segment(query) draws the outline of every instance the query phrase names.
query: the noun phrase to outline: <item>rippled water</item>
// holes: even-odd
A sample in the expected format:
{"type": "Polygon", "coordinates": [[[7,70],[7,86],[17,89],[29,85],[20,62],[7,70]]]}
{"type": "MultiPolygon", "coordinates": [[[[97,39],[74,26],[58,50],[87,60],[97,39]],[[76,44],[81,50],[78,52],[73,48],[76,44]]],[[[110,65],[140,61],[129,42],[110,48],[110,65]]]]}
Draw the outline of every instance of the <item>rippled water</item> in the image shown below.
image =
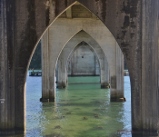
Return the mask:
{"type": "Polygon", "coordinates": [[[99,77],[69,77],[69,83],[70,83],[66,89],[56,91],[56,101],[53,103],[43,103],[39,102],[41,95],[41,77],[27,77],[27,91],[26,95],[27,99],[27,129],[26,136],[29,137],[131,137],[131,104],[130,87],[129,76],[124,77],[125,82],[124,87],[125,85],[125,92],[126,102],[110,102],[110,95],[109,90],[105,89],[100,89],[99,77]],[[90,84],[79,84],[87,82],[90,84]]]}

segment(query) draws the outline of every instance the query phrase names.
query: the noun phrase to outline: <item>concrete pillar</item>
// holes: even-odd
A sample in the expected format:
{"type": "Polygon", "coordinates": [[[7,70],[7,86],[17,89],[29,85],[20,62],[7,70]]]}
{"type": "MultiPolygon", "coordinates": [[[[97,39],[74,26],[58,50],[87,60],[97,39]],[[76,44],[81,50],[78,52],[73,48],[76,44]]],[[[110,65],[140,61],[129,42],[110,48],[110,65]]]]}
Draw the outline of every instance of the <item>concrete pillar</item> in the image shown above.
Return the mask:
{"type": "Polygon", "coordinates": [[[62,51],[58,60],[58,69],[57,67],[58,73],[58,77],[57,75],[58,79],[57,84],[57,88],[65,88],[67,84],[67,79],[66,81],[67,73],[66,67],[67,57],[69,56],[66,56],[66,52],[67,52],[65,49],[63,53],[62,51]]]}
{"type": "Polygon", "coordinates": [[[118,44],[116,42],[116,70],[117,80],[116,84],[118,93],[118,97],[123,98],[124,98],[124,56],[118,44]]]}
{"type": "Polygon", "coordinates": [[[50,62],[49,43],[48,39],[49,35],[47,30],[43,37],[41,41],[42,49],[42,55],[41,53],[42,57],[42,99],[41,97],[40,101],[45,102],[53,101],[54,99],[55,98],[51,98],[50,95],[50,79],[49,75],[50,71],[50,62]]]}
{"type": "Polygon", "coordinates": [[[124,57],[122,52],[118,44],[116,42],[115,47],[115,52],[114,56],[115,60],[115,69],[116,73],[115,71],[115,76],[112,76],[111,79],[111,101],[125,101],[124,92],[124,57]]]}
{"type": "Polygon", "coordinates": [[[101,84],[101,88],[105,89],[103,88],[109,88],[109,80],[110,82],[109,73],[109,68],[105,55],[104,57],[104,53],[102,54],[101,55],[101,51],[102,53],[103,51],[102,52],[101,49],[99,54],[98,52],[99,57],[100,67],[100,72],[101,84]],[[100,56],[102,55],[102,57],[100,56]]]}
{"type": "MultiPolygon", "coordinates": [[[[56,41],[54,35],[55,34],[50,33],[50,29],[48,29],[48,39],[49,39],[48,41],[48,45],[49,49],[48,47],[49,60],[48,58],[49,62],[49,99],[50,101],[54,101],[56,92],[55,74],[57,62],[57,60],[59,52],[57,49],[58,49],[57,46],[60,46],[55,42],[54,44],[54,41],[56,41]]],[[[57,41],[59,41],[58,39],[57,41]]]]}
{"type": "MultiPolygon", "coordinates": [[[[93,50],[96,56],[99,61],[100,69],[100,76],[101,88],[108,88],[109,82],[109,68],[106,57],[104,53],[97,43],[95,43],[93,39],[87,36],[85,32],[82,32],[72,38],[66,45],[64,49],[62,51],[59,58],[58,63],[58,87],[60,88],[64,88],[66,86],[67,82],[67,69],[66,69],[68,58],[73,58],[71,57],[76,49],[76,45],[77,45],[81,42],[86,40],[93,50]],[[85,37],[85,34],[88,38],[84,40],[80,37],[84,35],[85,37]]],[[[71,70],[73,70],[72,68],[71,70]]],[[[72,65],[73,67],[73,64],[72,65]]]]}
{"type": "MultiPolygon", "coordinates": [[[[158,83],[159,76],[158,65],[159,60],[158,51],[158,36],[159,38],[158,30],[159,32],[158,23],[158,7],[159,5],[158,1],[146,1],[142,2],[142,8],[140,9],[141,15],[139,13],[138,15],[140,19],[135,25],[138,26],[135,35],[132,40],[130,46],[134,46],[133,51],[129,53],[131,54],[129,55],[133,55],[133,61],[132,59],[130,63],[128,59],[128,66],[130,70],[131,85],[132,93],[132,129],[134,134],[139,133],[144,136],[158,136],[159,120],[159,109],[158,104],[159,106],[159,97],[158,90],[159,92],[158,83]]],[[[135,134],[134,137],[136,136],[135,134]]]]}
{"type": "MultiPolygon", "coordinates": [[[[13,92],[14,87],[13,84],[14,80],[12,76],[13,72],[13,66],[11,66],[9,58],[10,57],[9,53],[11,54],[12,52],[9,46],[12,46],[7,43],[8,38],[7,25],[7,14],[6,16],[7,11],[7,7],[6,0],[1,0],[0,3],[0,135],[10,134],[14,134],[15,130],[14,128],[15,126],[15,99],[14,90],[13,92]]],[[[10,33],[12,33],[11,31],[10,33]]]]}
{"type": "Polygon", "coordinates": [[[55,12],[56,8],[55,6],[56,4],[55,0],[49,0],[48,7],[49,5],[49,17],[50,23],[52,23],[56,15],[55,16],[56,10],[55,12]]]}

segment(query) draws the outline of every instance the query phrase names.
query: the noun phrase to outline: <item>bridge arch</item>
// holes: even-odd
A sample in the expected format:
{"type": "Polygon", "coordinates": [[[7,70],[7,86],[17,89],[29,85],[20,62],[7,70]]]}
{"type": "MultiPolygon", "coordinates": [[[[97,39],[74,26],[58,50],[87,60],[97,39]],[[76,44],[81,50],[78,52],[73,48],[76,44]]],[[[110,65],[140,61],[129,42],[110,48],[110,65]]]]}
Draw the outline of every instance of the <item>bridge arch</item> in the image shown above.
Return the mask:
{"type": "MultiPolygon", "coordinates": [[[[108,62],[109,65],[111,70],[110,72],[111,80],[111,97],[114,101],[120,99],[118,98],[123,98],[123,57],[122,52],[120,49],[113,36],[110,32],[101,21],[93,16],[92,18],[84,18],[86,19],[82,20],[79,18],[69,19],[67,18],[63,15],[60,16],[50,27],[45,35],[46,37],[42,45],[43,45],[47,46],[45,47],[42,46],[44,51],[45,52],[49,55],[48,58],[43,60],[49,60],[53,62],[56,62],[60,54],[67,43],[69,41],[79,32],[82,30],[86,32],[90,35],[91,33],[91,37],[96,40],[96,41],[100,46],[104,53],[107,59],[109,59],[108,62]],[[117,68],[114,66],[118,66],[117,68]],[[59,40],[60,37],[60,42],[59,40]]],[[[41,66],[50,66],[50,69],[49,67],[50,73],[47,68],[43,68],[46,70],[42,71],[47,73],[43,73],[44,78],[44,82],[42,83],[50,83],[50,85],[43,86],[43,92],[41,101],[48,100],[53,100],[55,92],[54,80],[55,74],[55,67],[54,63],[48,62],[48,64],[44,63],[45,64],[41,66]]],[[[83,33],[80,37],[85,41],[86,41],[87,37],[89,40],[89,37],[83,33]]],[[[106,81],[105,85],[103,82],[102,87],[107,87],[106,81]]],[[[102,79],[106,79],[104,75],[103,74],[102,79]]],[[[46,58],[48,57],[43,57],[46,58]]]]}
{"type": "Polygon", "coordinates": [[[67,80],[66,73],[67,75],[66,69],[66,65],[69,57],[76,49],[79,43],[81,43],[83,41],[87,43],[95,53],[99,61],[100,67],[101,83],[101,87],[103,88],[107,88],[109,81],[109,68],[107,60],[104,52],[96,41],[88,34],[84,31],[83,30],[79,32],[70,40],[69,41],[63,49],[59,57],[58,61],[59,67],[59,69],[63,69],[58,71],[63,72],[65,73],[59,73],[59,79],[58,77],[59,84],[60,86],[60,82],[65,88],[66,84],[66,78],[67,80]],[[62,67],[59,66],[62,63],[59,63],[60,60],[65,65],[62,67]],[[66,77],[63,77],[64,76],[66,77]]]}
{"type": "MultiPolygon", "coordinates": [[[[147,1],[146,3],[138,0],[134,1],[119,1],[111,0],[113,1],[93,0],[77,0],[91,11],[94,15],[98,16],[103,23],[107,26],[114,36],[123,52],[126,58],[130,74],[132,97],[132,125],[133,131],[141,131],[149,134],[157,130],[158,114],[158,95],[158,72],[158,65],[154,62],[158,62],[158,47],[157,43],[158,29],[157,25],[158,25],[157,19],[158,15],[158,1],[147,1]]],[[[53,5],[49,5],[47,0],[45,4],[43,1],[35,0],[8,1],[2,0],[0,3],[0,14],[1,18],[0,22],[1,28],[1,38],[0,45],[2,45],[0,51],[2,58],[0,58],[2,69],[0,69],[1,78],[0,82],[2,86],[1,90],[1,98],[6,100],[6,104],[0,105],[0,110],[1,122],[0,129],[5,132],[14,132],[16,128],[20,132],[24,132],[25,126],[25,118],[24,120],[25,112],[24,110],[25,106],[25,87],[27,67],[37,41],[38,41],[48,25],[49,21],[55,20],[57,16],[73,3],[75,0],[66,1],[52,0],[48,1],[53,5]],[[49,9],[52,16],[49,19],[49,9]]]]}

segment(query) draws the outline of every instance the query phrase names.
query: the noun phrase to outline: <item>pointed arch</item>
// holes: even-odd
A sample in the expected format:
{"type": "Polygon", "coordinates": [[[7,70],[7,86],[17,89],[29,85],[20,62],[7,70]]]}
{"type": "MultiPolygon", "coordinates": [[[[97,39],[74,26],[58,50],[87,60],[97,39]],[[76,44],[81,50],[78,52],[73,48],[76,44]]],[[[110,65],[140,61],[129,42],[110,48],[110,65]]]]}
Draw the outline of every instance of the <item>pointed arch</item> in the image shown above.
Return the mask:
{"type": "MultiPolygon", "coordinates": [[[[82,41],[73,49],[73,51],[69,54],[68,59],[67,59],[66,68],[68,73],[68,75],[71,75],[72,76],[72,75],[77,75],[78,76],[78,75],[93,75],[93,76],[99,75],[100,76],[100,67],[101,65],[100,65],[101,62],[99,62],[99,59],[94,49],[92,48],[92,46],[87,43],[88,42],[82,41]],[[77,60],[79,56],[81,55],[81,58],[83,58],[82,60],[84,59],[85,64],[87,65],[89,63],[92,62],[92,64],[91,64],[91,68],[93,68],[91,70],[89,68],[87,69],[87,67],[90,67],[90,66],[87,66],[87,67],[84,65],[84,66],[82,65],[83,64],[83,62],[80,63],[79,65],[79,69],[82,68],[80,67],[82,65],[83,67],[86,67],[86,70],[87,70],[86,74],[83,73],[83,74],[80,72],[81,74],[78,74],[78,72],[77,72],[77,74],[76,74],[76,70],[74,74],[73,71],[71,71],[71,73],[69,74],[69,67],[71,70],[74,70],[74,68],[73,67],[71,67],[73,65],[73,66],[76,66],[76,69],[78,69],[78,67],[76,66],[76,64],[74,65],[74,61],[73,60],[76,58],[76,54],[77,54],[77,60]],[[85,56],[88,57],[88,56],[92,56],[92,58],[90,58],[91,60],[88,62],[88,60],[85,60],[84,58],[85,58],[85,56]],[[99,67],[99,72],[97,74],[96,71],[95,71],[97,67],[99,67]],[[80,54],[80,51],[81,51],[81,54],[80,54]],[[69,65],[70,62],[71,64],[69,65]],[[96,65],[96,64],[98,64],[96,65]],[[78,51],[79,51],[79,52],[78,51]],[[86,61],[87,61],[87,62],[86,61]],[[73,64],[72,63],[73,63],[73,64]],[[81,63],[82,63],[82,64],[81,63]],[[71,64],[72,64],[72,65],[71,64]],[[81,64],[81,65],[80,64],[81,64]]],[[[79,61],[81,60],[79,59],[79,61]]],[[[86,58],[87,59],[87,58],[86,58]]],[[[78,70],[77,71],[78,71],[78,70]]]]}
{"type": "MultiPolygon", "coordinates": [[[[15,112],[15,119],[13,118],[12,122],[15,124],[11,125],[12,126],[7,129],[13,129],[13,131],[16,127],[22,131],[24,131],[25,127],[25,121],[24,117],[25,113],[24,107],[25,109],[25,94],[26,76],[28,67],[33,54],[36,47],[36,43],[38,43],[44,34],[44,33],[48,31],[49,25],[48,20],[49,22],[49,15],[48,8],[49,10],[49,5],[43,1],[31,1],[21,0],[20,2],[18,1],[12,3],[8,2],[7,1],[8,6],[6,7],[11,7],[12,9],[11,11],[6,14],[8,14],[8,18],[7,20],[9,25],[7,31],[8,34],[12,34],[12,40],[8,39],[8,43],[10,48],[8,52],[12,54],[10,59],[11,60],[7,59],[12,63],[13,63],[13,68],[9,68],[5,71],[10,74],[6,74],[9,78],[11,85],[12,85],[8,92],[15,94],[12,98],[8,100],[12,101],[16,100],[16,104],[10,105],[10,108],[12,108],[12,112],[15,112]],[[9,31],[13,29],[12,33],[9,31]],[[12,58],[13,55],[14,58],[12,58]],[[10,12],[13,11],[12,13],[10,12]],[[16,111],[19,110],[21,111],[16,111]]],[[[103,22],[107,22],[110,18],[112,18],[110,21],[114,20],[113,17],[112,16],[107,18],[103,17],[106,15],[103,7],[102,4],[107,7],[111,6],[112,7],[114,3],[110,2],[111,4],[106,3],[103,1],[96,1],[88,0],[86,1],[80,0],[77,1],[79,2],[89,9],[99,17],[103,22]]],[[[60,13],[62,13],[68,6],[69,5],[74,3],[72,2],[77,2],[74,0],[68,1],[67,4],[63,1],[56,0],[52,0],[53,4],[53,12],[54,14],[52,18],[54,23],[58,18],[60,13]]],[[[115,13],[114,9],[112,9],[112,13],[115,13]]],[[[112,14],[115,19],[116,15],[112,14]]],[[[50,94],[51,96],[52,94],[52,90],[50,94]]],[[[114,30],[116,33],[116,28],[114,30]]]]}
{"type": "Polygon", "coordinates": [[[66,66],[69,57],[76,49],[79,43],[81,43],[83,41],[85,42],[92,48],[96,55],[98,59],[99,60],[101,77],[100,76],[101,82],[101,87],[103,88],[107,88],[109,81],[109,68],[107,60],[105,55],[102,49],[98,43],[89,35],[85,31],[81,30],[81,31],[77,33],[74,37],[70,39],[63,49],[59,56],[58,63],[60,66],[61,62],[60,62],[61,60],[63,65],[58,67],[61,69],[62,67],[62,70],[60,72],[58,77],[59,85],[63,85],[61,86],[64,87],[66,86],[67,75],[66,66]]]}
{"type": "MultiPolygon", "coordinates": [[[[117,51],[121,53],[121,51],[113,36],[110,32],[100,20],[96,18],[85,18],[80,20],[79,18],[77,19],[71,19],[60,17],[62,18],[58,18],[49,28],[48,31],[49,35],[50,35],[48,39],[49,41],[49,59],[47,60],[51,60],[53,62],[57,62],[59,56],[65,46],[74,36],[75,35],[82,30],[86,32],[90,35],[91,33],[91,37],[96,40],[96,41],[104,52],[107,59],[108,59],[108,63],[111,69],[110,73],[111,79],[111,85],[114,92],[112,92],[115,99],[113,100],[119,99],[117,98],[123,97],[123,74],[122,69],[120,69],[122,65],[122,54],[119,54],[121,61],[116,61],[119,59],[114,56],[117,51]],[[119,63],[117,70],[115,66],[116,62],[120,62],[119,63]],[[120,80],[122,84],[117,83],[118,77],[117,79],[118,76],[120,80]],[[119,76],[118,73],[119,69],[121,70],[120,71],[119,76]]],[[[55,67],[54,63],[49,63],[51,64],[49,70],[51,70],[49,76],[52,81],[50,87],[45,88],[47,89],[52,88],[48,91],[48,94],[54,96],[54,84],[52,79],[54,79],[55,75],[55,67]],[[53,92],[49,93],[51,91],[53,92]]],[[[47,82],[45,83],[49,83],[51,82],[47,82]]]]}

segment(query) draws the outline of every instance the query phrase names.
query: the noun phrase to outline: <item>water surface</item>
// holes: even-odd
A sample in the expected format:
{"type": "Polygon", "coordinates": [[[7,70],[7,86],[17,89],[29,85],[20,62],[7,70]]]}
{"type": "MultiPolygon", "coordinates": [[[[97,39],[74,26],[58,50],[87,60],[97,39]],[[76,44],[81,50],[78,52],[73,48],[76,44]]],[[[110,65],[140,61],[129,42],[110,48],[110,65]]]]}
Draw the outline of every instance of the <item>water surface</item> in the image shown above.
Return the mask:
{"type": "Polygon", "coordinates": [[[69,77],[69,83],[70,83],[66,89],[57,89],[56,94],[56,101],[53,103],[42,103],[38,101],[41,97],[41,77],[27,77],[27,91],[26,95],[27,99],[27,129],[26,136],[29,137],[131,137],[131,106],[130,85],[129,76],[124,77],[125,82],[124,86],[125,88],[125,92],[126,102],[110,102],[110,91],[107,89],[100,89],[99,77],[69,77]],[[82,84],[87,83],[88,84],[82,84]]]}

